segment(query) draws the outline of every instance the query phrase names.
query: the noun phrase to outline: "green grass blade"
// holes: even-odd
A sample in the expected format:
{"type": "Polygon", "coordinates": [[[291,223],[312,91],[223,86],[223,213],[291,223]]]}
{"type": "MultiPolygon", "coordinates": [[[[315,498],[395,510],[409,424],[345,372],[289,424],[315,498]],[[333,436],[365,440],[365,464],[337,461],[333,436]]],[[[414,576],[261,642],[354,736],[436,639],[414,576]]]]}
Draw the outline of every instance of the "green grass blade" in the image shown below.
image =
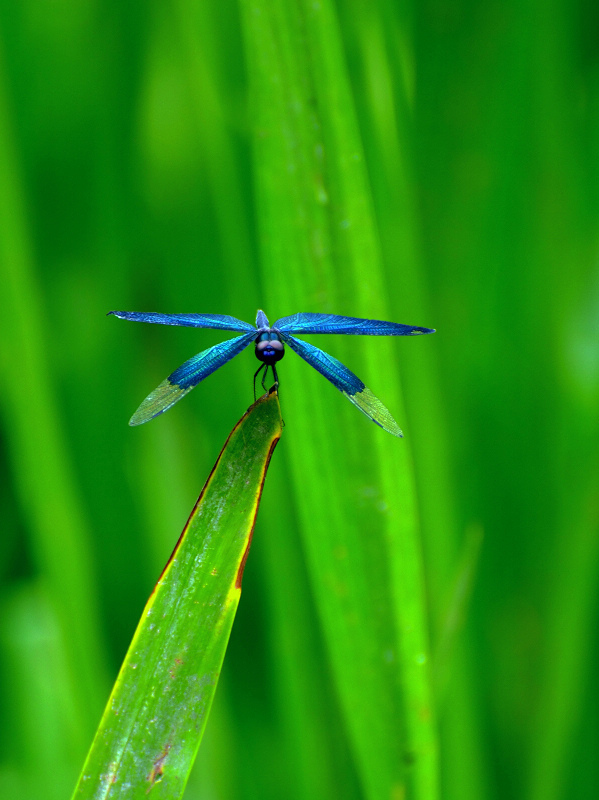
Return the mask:
{"type": "Polygon", "coordinates": [[[91,533],[68,444],[68,437],[59,405],[55,377],[49,364],[48,329],[31,226],[23,165],[15,133],[16,127],[5,68],[3,47],[0,39],[0,172],[3,176],[0,186],[0,265],[1,269],[0,316],[0,410],[7,449],[15,466],[15,486],[24,524],[31,537],[33,558],[37,569],[45,578],[50,604],[53,608],[64,644],[64,654],[71,680],[68,690],[72,699],[75,718],[72,725],[73,738],[81,747],[89,735],[86,716],[88,708],[100,708],[106,674],[99,625],[91,547],[91,533]]]}
{"type": "MultiPolygon", "coordinates": [[[[279,373],[285,372],[285,415],[294,455],[291,467],[310,573],[357,767],[366,797],[399,796],[407,790],[413,798],[436,797],[436,754],[427,660],[427,633],[418,538],[417,505],[408,448],[355,416],[355,411],[315,373],[288,357],[279,373]]],[[[386,289],[370,193],[335,14],[330,2],[296,4],[281,1],[244,4],[253,107],[259,223],[263,248],[263,282],[268,287],[266,311],[275,317],[299,311],[326,311],[387,319],[386,289]],[[284,272],[284,278],[267,280],[284,272]]],[[[325,348],[349,366],[378,391],[385,404],[401,415],[401,392],[393,364],[393,349],[388,341],[340,341],[328,336],[325,348]]]]}
{"type": "Polygon", "coordinates": [[[276,392],[259,399],[234,428],[204,488],[179,541],[145,609],[111,695],[73,798],[144,798],[151,789],[153,797],[181,797],[205,727],[240,596],[242,577],[269,460],[281,433],[280,409],[276,392]]]}

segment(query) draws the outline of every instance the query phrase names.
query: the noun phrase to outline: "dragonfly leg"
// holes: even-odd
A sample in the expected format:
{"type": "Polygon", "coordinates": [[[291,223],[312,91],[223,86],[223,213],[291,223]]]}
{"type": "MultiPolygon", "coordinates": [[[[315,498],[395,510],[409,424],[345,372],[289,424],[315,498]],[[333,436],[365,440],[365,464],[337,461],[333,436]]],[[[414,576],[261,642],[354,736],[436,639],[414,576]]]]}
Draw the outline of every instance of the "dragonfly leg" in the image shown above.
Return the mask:
{"type": "MultiPolygon", "coordinates": [[[[263,363],[262,363],[254,375],[254,402],[256,402],[256,379],[259,374],[267,365],[263,363]]],[[[262,380],[264,386],[264,376],[262,380]]]]}
{"type": "Polygon", "coordinates": [[[268,371],[268,364],[264,364],[265,369],[263,374],[261,383],[264,390],[266,393],[267,389],[265,383],[268,371]]]}
{"type": "Polygon", "coordinates": [[[278,375],[276,369],[276,367],[273,363],[272,368],[275,384],[274,384],[278,391],[279,382],[278,379],[278,375]]]}

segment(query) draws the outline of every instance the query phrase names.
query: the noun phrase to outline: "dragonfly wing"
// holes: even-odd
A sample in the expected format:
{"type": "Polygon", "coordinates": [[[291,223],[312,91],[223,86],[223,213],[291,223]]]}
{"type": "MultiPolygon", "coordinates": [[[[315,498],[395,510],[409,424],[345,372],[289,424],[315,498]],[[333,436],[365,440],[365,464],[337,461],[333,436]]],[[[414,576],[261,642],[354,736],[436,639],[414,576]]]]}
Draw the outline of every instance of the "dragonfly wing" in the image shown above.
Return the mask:
{"type": "Polygon", "coordinates": [[[299,313],[279,319],[272,328],[285,333],[318,333],[327,334],[382,335],[400,336],[425,334],[436,332],[431,329],[378,320],[364,319],[328,314],[306,313],[299,313]]]}
{"type": "Polygon", "coordinates": [[[282,334],[285,343],[289,345],[292,349],[342,392],[350,401],[375,423],[391,434],[400,437],[404,435],[388,410],[383,404],[365,385],[361,380],[339,361],[327,353],[312,345],[287,334],[282,334]]]}
{"type": "Polygon", "coordinates": [[[196,355],[187,361],[176,370],[155,389],[141,404],[128,423],[133,426],[142,424],[154,418],[168,409],[178,401],[200,382],[248,346],[255,337],[255,329],[252,332],[218,344],[196,355]]]}
{"type": "Polygon", "coordinates": [[[228,330],[244,332],[255,331],[255,327],[250,324],[228,315],[208,314],[165,314],[153,312],[136,312],[110,311],[107,315],[114,315],[119,318],[128,320],[169,325],[228,330]]]}

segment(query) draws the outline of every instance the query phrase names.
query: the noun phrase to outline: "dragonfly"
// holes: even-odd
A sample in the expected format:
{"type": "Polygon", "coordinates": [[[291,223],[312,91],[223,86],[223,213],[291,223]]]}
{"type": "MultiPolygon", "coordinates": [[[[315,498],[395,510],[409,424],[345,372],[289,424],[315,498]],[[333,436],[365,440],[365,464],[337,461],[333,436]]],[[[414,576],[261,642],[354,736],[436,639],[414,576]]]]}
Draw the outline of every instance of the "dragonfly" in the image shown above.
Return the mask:
{"type": "Polygon", "coordinates": [[[255,326],[231,316],[215,314],[165,314],[154,312],[136,312],[112,311],[108,314],[127,320],[158,324],[233,331],[242,334],[217,344],[195,355],[179,367],[145,398],[128,423],[133,426],[143,424],[165,412],[203,380],[254,342],[256,358],[262,363],[254,375],[254,394],[257,376],[263,371],[262,384],[265,389],[265,380],[269,367],[278,388],[277,363],[284,357],[286,345],[326,378],[372,421],[394,436],[403,437],[402,432],[389,411],[362,381],[337,359],[306,341],[296,338],[295,334],[335,334],[381,336],[409,336],[434,333],[434,329],[378,320],[319,313],[298,313],[280,318],[271,327],[264,312],[258,309],[255,326]]]}

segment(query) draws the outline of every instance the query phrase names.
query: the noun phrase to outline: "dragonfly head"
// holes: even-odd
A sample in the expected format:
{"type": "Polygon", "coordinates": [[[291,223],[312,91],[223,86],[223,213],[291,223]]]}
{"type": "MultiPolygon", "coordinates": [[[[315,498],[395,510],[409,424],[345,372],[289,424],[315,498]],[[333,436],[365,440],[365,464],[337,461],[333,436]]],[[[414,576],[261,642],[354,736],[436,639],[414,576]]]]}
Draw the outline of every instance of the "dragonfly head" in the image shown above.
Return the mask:
{"type": "Polygon", "coordinates": [[[282,359],[284,355],[284,346],[279,336],[274,331],[260,333],[255,342],[255,355],[260,361],[268,365],[272,365],[282,359]]]}

